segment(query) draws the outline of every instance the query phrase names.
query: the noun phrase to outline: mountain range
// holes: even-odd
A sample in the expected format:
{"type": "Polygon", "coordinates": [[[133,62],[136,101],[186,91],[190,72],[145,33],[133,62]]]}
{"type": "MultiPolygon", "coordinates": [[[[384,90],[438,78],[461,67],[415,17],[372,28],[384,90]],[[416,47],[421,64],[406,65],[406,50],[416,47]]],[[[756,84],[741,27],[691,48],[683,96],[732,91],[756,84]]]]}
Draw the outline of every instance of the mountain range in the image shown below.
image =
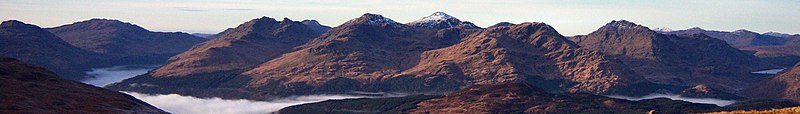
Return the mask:
{"type": "Polygon", "coordinates": [[[481,28],[441,12],[437,12],[419,20],[403,24],[376,14],[366,14],[323,32],[314,27],[325,27],[315,23],[293,21],[285,18],[281,21],[266,17],[255,19],[223,32],[210,41],[204,42],[185,52],[171,58],[169,63],[150,72],[106,87],[115,90],[165,94],[174,93],[193,96],[241,99],[267,100],[296,95],[323,94],[356,94],[362,92],[377,92],[442,93],[477,84],[530,83],[549,92],[588,93],[606,95],[624,95],[639,96],[655,93],[684,94],[692,97],[731,99],[744,99],[743,90],[769,78],[749,73],[755,71],[780,67],[761,60],[749,53],[737,49],[723,41],[704,34],[664,34],[625,20],[612,21],[591,34],[565,38],[548,24],[531,22],[517,24],[509,23],[500,23],[487,28],[481,28]]]}
{"type": "MultiPolygon", "coordinates": [[[[325,94],[374,95],[389,93],[424,94],[389,98],[371,98],[336,100],[294,106],[283,109],[279,113],[370,113],[385,112],[408,113],[583,113],[692,113],[731,110],[765,109],[798,106],[800,98],[798,81],[800,74],[800,35],[773,33],[761,34],[745,30],[729,32],[693,28],[685,30],[653,29],[625,20],[614,20],[585,35],[565,37],[552,26],[541,22],[508,23],[503,22],[484,28],[442,12],[437,12],[416,21],[401,23],[377,14],[366,13],[335,27],[324,26],[315,20],[294,21],[288,18],[278,19],[267,17],[256,18],[216,34],[190,34],[179,32],[155,32],[131,23],[108,19],[92,19],[51,28],[44,28],[14,20],[4,21],[0,26],[0,55],[20,59],[0,58],[0,75],[7,74],[9,78],[3,78],[15,92],[0,95],[15,95],[16,101],[2,100],[4,104],[18,104],[1,107],[20,111],[21,94],[34,94],[52,91],[52,95],[67,96],[107,107],[113,111],[91,110],[112,113],[120,111],[165,113],[158,109],[117,91],[123,91],[150,94],[176,94],[204,98],[241,99],[266,101],[295,96],[325,94]],[[89,86],[73,81],[94,78],[84,72],[96,68],[131,64],[164,64],[148,72],[101,88],[89,86]],[[683,97],[734,100],[739,102],[726,106],[720,106],[659,98],[633,101],[608,97],[618,95],[636,97],[649,94],[672,94],[683,97]],[[779,68],[788,69],[775,75],[752,73],[758,71],[779,68]],[[91,96],[76,96],[75,91],[86,93],[91,96]],[[30,90],[20,87],[32,83],[30,90]],[[110,101],[117,104],[107,105],[102,101],[110,101]],[[53,72],[32,66],[40,66],[53,72]]],[[[44,99],[28,107],[53,101],[90,107],[70,99],[44,99]]],[[[66,110],[71,107],[55,107],[66,110]]]]}

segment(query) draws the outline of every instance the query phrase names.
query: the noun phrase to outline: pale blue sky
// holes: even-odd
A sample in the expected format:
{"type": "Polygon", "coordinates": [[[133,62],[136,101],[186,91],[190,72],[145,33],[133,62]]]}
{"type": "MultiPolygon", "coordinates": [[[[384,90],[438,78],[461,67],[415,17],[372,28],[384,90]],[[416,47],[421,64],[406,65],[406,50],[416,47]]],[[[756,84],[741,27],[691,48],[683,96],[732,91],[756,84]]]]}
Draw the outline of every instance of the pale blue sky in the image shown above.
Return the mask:
{"type": "Polygon", "coordinates": [[[432,0],[428,1],[418,0],[328,0],[324,1],[304,0],[197,0],[189,2],[184,0],[9,0],[0,0],[0,20],[15,19],[45,27],[52,27],[92,18],[111,18],[133,23],[154,31],[178,31],[194,33],[215,33],[230,27],[234,27],[246,21],[263,16],[278,18],[287,17],[294,20],[315,19],[326,25],[335,26],[366,13],[375,13],[383,15],[399,22],[404,23],[419,19],[436,11],[443,11],[464,21],[470,21],[480,26],[485,27],[504,21],[515,23],[526,22],[544,22],[553,26],[564,35],[586,34],[613,20],[624,19],[653,28],[664,27],[675,29],[684,29],[696,26],[708,29],[730,31],[740,29],[746,29],[758,32],[774,31],[795,34],[800,33],[800,0],[670,0],[660,1],[642,0],[638,1],[628,0],[533,0],[529,1],[515,0],[502,1],[472,0],[432,0]]]}

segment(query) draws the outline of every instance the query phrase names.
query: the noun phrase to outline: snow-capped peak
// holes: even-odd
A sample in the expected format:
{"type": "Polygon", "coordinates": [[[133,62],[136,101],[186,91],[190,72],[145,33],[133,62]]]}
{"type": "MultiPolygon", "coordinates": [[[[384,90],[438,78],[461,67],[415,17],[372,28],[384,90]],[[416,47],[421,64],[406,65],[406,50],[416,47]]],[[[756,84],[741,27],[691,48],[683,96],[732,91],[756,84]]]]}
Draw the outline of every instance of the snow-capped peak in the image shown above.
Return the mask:
{"type": "Polygon", "coordinates": [[[419,20],[408,23],[410,25],[411,25],[419,27],[434,28],[445,28],[454,27],[462,23],[461,22],[461,21],[454,17],[443,12],[436,12],[419,20]]]}
{"type": "Polygon", "coordinates": [[[450,19],[455,19],[455,17],[449,15],[443,12],[436,12],[432,14],[419,20],[415,21],[416,22],[427,22],[444,21],[450,19]]]}
{"type": "Polygon", "coordinates": [[[663,32],[671,32],[674,30],[672,29],[667,27],[663,27],[661,28],[657,28],[653,29],[654,31],[663,32]]]}

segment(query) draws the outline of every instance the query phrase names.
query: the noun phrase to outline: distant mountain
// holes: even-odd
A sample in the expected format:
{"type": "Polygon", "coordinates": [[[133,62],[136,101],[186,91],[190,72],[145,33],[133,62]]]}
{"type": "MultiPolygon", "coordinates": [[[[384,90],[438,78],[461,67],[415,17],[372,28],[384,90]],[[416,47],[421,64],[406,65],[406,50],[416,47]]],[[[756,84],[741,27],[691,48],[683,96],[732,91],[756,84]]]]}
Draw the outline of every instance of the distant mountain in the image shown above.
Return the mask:
{"type": "Polygon", "coordinates": [[[705,34],[711,37],[724,40],[733,46],[741,50],[752,51],[754,55],[767,62],[785,67],[792,67],[795,63],[800,62],[800,48],[796,48],[800,46],[800,35],[792,35],[774,32],[769,32],[762,34],[760,34],[746,30],[737,30],[732,32],[718,31],[706,30],[696,27],[691,29],[668,32],[662,32],[666,34],[705,34]]]}
{"type": "Polygon", "coordinates": [[[668,32],[662,32],[665,34],[673,34],[677,35],[686,34],[697,34],[701,33],[714,38],[720,39],[725,41],[729,44],[734,47],[760,46],[764,46],[783,45],[786,40],[785,38],[770,35],[766,35],[742,29],[731,32],[721,31],[706,30],[698,27],[688,29],[684,30],[680,30],[668,32]]]}
{"type": "Polygon", "coordinates": [[[416,95],[404,97],[382,98],[370,98],[334,100],[291,106],[280,110],[278,113],[287,114],[322,113],[376,113],[380,112],[393,113],[671,113],[695,113],[726,110],[749,110],[761,106],[777,106],[775,108],[798,106],[794,104],[759,104],[755,102],[745,101],[730,106],[720,107],[715,105],[694,103],[660,98],[631,101],[581,93],[563,93],[557,94],[549,93],[533,85],[522,83],[507,83],[503,84],[482,84],[466,87],[442,96],[434,95],[416,95]],[[739,107],[741,106],[752,106],[750,107],[739,107]]]}
{"type": "Polygon", "coordinates": [[[118,60],[109,62],[122,62],[114,64],[153,63],[163,63],[170,57],[187,50],[196,44],[205,41],[206,39],[185,33],[175,32],[153,32],[136,25],[115,20],[103,19],[93,19],[47,29],[69,43],[80,48],[109,56],[118,60]]]}
{"type": "Polygon", "coordinates": [[[12,57],[33,64],[49,69],[69,80],[78,80],[86,78],[90,78],[84,72],[89,70],[97,61],[92,61],[100,57],[100,55],[96,53],[83,50],[77,47],[73,46],[47,31],[37,26],[10,19],[9,21],[5,21],[0,24],[0,56],[12,57]]]}
{"type": "MultiPolygon", "coordinates": [[[[689,86],[702,85],[732,93],[756,83],[765,78],[757,76],[753,76],[750,72],[765,69],[776,68],[778,67],[761,61],[753,55],[748,54],[728,45],[723,41],[699,33],[695,34],[669,35],[659,33],[648,28],[625,20],[613,21],[593,32],[587,35],[576,36],[572,39],[584,49],[595,50],[619,60],[623,61],[624,66],[631,68],[636,74],[643,76],[649,81],[658,84],[662,84],[676,86],[689,86]]],[[[674,89],[673,92],[680,92],[674,89]]]]}
{"type": "MultiPolygon", "coordinates": [[[[12,58],[0,57],[0,87],[4,92],[0,92],[0,113],[168,113],[126,94],[97,87],[75,81],[65,80],[59,77],[55,74],[43,68],[21,62],[12,58]]],[[[4,22],[4,27],[11,26],[6,23],[14,23],[14,26],[24,26],[17,22],[4,22]]],[[[26,34],[26,35],[41,36],[38,34],[26,34]]],[[[27,27],[33,25],[23,25],[27,27]]]]}
{"type": "Polygon", "coordinates": [[[763,35],[773,36],[778,37],[788,37],[792,35],[790,34],[775,32],[765,32],[767,33],[763,33],[763,35]]]}
{"type": "Polygon", "coordinates": [[[209,39],[213,38],[216,34],[211,34],[197,33],[192,33],[191,35],[203,38],[209,39]]]}
{"type": "Polygon", "coordinates": [[[800,62],[793,67],[782,72],[776,76],[761,83],[754,87],[747,90],[748,95],[755,98],[771,98],[786,99],[791,100],[795,102],[800,102],[800,82],[800,66],[800,62]]]}
{"type": "Polygon", "coordinates": [[[759,46],[743,47],[738,49],[747,51],[751,51],[754,55],[758,57],[764,61],[784,67],[792,67],[796,63],[800,62],[800,45],[794,44],[796,45],[791,45],[769,46],[759,46]]]}

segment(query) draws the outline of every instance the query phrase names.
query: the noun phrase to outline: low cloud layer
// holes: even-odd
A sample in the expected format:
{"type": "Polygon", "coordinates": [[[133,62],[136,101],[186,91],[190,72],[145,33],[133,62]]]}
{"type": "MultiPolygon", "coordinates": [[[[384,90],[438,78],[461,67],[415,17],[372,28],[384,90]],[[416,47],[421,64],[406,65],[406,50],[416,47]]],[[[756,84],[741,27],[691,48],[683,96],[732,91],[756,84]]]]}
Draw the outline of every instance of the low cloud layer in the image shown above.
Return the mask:
{"type": "Polygon", "coordinates": [[[647,99],[662,98],[666,98],[674,100],[678,100],[690,102],[695,103],[712,104],[720,106],[726,106],[734,103],[737,101],[729,100],[725,100],[709,98],[694,98],[682,97],[677,95],[669,94],[651,94],[646,96],[638,97],[632,97],[626,96],[612,95],[607,97],[609,97],[621,99],[631,100],[635,101],[647,99]]]}
{"type": "Polygon", "coordinates": [[[163,110],[177,114],[260,114],[274,112],[286,107],[294,105],[316,102],[333,99],[361,98],[364,96],[333,95],[316,95],[292,97],[284,99],[276,100],[267,102],[263,101],[239,100],[227,100],[219,98],[199,98],[188,96],[183,96],[175,94],[159,95],[151,95],[132,92],[124,92],[131,95],[163,110]]]}
{"type": "Polygon", "coordinates": [[[103,68],[99,68],[91,69],[93,70],[86,73],[96,78],[89,79],[82,81],[82,82],[100,87],[113,83],[121,81],[128,78],[147,73],[149,70],[155,68],[155,66],[153,65],[149,65],[145,66],[118,66],[103,68]]]}
{"type": "Polygon", "coordinates": [[[759,71],[753,72],[751,73],[760,74],[776,74],[786,69],[784,68],[780,68],[782,69],[774,69],[759,71]]]}

